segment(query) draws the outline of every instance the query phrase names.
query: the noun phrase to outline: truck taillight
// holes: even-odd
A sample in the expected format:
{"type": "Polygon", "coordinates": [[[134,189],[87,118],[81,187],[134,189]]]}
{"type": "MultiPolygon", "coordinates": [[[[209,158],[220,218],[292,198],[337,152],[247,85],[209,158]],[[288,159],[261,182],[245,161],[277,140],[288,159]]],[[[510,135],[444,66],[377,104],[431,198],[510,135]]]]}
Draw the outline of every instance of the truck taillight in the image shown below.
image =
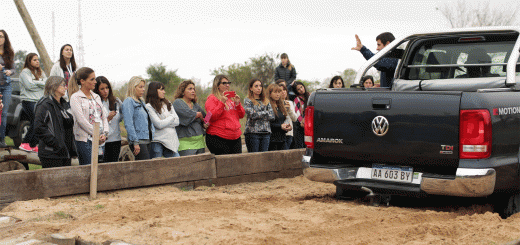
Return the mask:
{"type": "Polygon", "coordinates": [[[481,159],[489,157],[491,155],[492,133],[491,120],[489,110],[460,110],[460,125],[459,146],[460,144],[459,154],[461,159],[481,159]]]}
{"type": "Polygon", "coordinates": [[[304,130],[304,139],[305,145],[309,148],[313,149],[314,148],[313,135],[314,107],[313,106],[309,106],[305,109],[304,130]]]}

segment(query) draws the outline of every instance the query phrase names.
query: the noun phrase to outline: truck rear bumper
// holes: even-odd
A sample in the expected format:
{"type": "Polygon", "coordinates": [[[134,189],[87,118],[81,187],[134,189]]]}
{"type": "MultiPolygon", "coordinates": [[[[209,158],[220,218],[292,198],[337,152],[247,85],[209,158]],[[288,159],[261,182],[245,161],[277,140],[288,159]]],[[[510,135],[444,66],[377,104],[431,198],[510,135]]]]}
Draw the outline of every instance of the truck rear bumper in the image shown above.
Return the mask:
{"type": "Polygon", "coordinates": [[[304,156],[302,163],[304,167],[304,176],[310,180],[314,181],[346,185],[350,185],[353,187],[360,187],[360,185],[368,188],[385,189],[396,191],[400,190],[407,191],[413,190],[422,191],[428,194],[468,197],[482,197],[491,195],[495,189],[496,174],[495,170],[491,168],[483,168],[479,169],[461,168],[457,169],[455,178],[430,177],[426,177],[420,172],[417,178],[411,183],[406,184],[370,179],[372,169],[364,167],[340,168],[322,168],[309,166],[310,156],[304,156]]]}

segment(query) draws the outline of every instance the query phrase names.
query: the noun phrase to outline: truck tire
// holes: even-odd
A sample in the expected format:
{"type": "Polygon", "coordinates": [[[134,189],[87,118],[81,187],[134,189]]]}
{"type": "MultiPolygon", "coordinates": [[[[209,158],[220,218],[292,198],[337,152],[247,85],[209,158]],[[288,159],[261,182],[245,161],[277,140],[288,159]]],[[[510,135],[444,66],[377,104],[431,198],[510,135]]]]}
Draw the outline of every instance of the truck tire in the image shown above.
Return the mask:
{"type": "Polygon", "coordinates": [[[494,211],[500,215],[504,219],[509,217],[512,215],[520,212],[520,192],[516,192],[516,193],[505,195],[507,194],[505,194],[498,198],[496,200],[494,211]]]}
{"type": "Polygon", "coordinates": [[[19,126],[17,133],[16,131],[16,136],[12,138],[13,142],[15,147],[19,147],[24,137],[28,131],[30,126],[30,123],[31,122],[23,120],[25,121],[22,121],[20,127],[19,126]]]}

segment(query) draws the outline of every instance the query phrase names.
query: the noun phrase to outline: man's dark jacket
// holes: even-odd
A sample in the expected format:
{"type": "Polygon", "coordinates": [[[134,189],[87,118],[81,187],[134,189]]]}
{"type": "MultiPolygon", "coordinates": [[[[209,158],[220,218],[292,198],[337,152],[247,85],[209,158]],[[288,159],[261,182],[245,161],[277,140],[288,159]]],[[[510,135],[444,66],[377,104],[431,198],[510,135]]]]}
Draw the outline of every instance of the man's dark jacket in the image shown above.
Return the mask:
{"type": "MultiPolygon", "coordinates": [[[[391,88],[393,84],[393,79],[396,68],[398,63],[398,59],[392,58],[381,58],[374,66],[377,70],[381,71],[380,83],[381,87],[387,87],[391,88]]],[[[374,56],[374,52],[373,54],[369,49],[364,46],[363,46],[360,51],[366,60],[368,60],[374,56]]]]}

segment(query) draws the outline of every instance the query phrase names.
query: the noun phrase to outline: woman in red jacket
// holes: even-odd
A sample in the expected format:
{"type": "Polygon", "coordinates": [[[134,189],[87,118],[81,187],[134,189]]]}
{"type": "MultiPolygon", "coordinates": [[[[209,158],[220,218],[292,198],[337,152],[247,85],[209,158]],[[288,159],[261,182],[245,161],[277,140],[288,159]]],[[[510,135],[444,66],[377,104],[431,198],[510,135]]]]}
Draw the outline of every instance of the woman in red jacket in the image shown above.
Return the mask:
{"type": "Polygon", "coordinates": [[[217,75],[214,80],[213,84],[212,93],[208,97],[205,106],[209,119],[209,126],[206,132],[206,144],[211,153],[216,155],[242,153],[241,134],[241,125],[239,120],[245,116],[245,111],[240,102],[240,97],[230,90],[230,82],[227,76],[223,75],[217,75]]]}

